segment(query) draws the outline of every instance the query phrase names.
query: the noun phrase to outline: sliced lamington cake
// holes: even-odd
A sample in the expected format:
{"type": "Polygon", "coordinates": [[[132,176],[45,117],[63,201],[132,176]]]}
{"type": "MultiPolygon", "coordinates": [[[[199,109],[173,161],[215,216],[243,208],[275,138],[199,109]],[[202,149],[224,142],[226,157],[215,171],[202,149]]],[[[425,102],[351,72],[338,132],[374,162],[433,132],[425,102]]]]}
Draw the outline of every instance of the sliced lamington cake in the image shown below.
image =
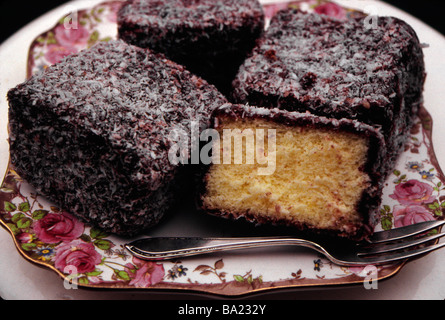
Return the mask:
{"type": "Polygon", "coordinates": [[[279,12],[273,17],[269,28],[254,50],[252,56],[242,65],[233,85],[233,96],[235,101],[261,107],[286,109],[291,111],[310,112],[316,115],[339,119],[344,118],[353,119],[382,129],[388,149],[387,160],[384,164],[388,173],[392,167],[407,137],[422,100],[422,95],[425,76],[425,68],[422,49],[415,31],[405,22],[393,17],[377,17],[375,25],[370,24],[362,17],[340,20],[323,15],[306,13],[293,9],[288,9],[279,12]]]}
{"type": "Polygon", "coordinates": [[[243,218],[257,224],[285,225],[301,230],[344,237],[356,240],[361,240],[373,232],[379,207],[384,180],[382,170],[386,147],[381,133],[374,127],[349,119],[330,119],[305,113],[290,112],[286,110],[258,108],[241,105],[227,105],[215,110],[212,126],[219,133],[220,141],[214,152],[214,161],[205,171],[200,199],[201,208],[210,214],[232,219],[243,218]]]}

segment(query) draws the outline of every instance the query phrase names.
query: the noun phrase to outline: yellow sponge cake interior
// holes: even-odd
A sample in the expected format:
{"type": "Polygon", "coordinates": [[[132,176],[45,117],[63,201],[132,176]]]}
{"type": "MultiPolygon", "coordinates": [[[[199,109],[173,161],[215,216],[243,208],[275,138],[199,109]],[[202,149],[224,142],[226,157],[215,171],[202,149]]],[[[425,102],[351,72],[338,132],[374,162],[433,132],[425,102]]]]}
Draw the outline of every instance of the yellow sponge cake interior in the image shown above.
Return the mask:
{"type": "Polygon", "coordinates": [[[219,117],[217,129],[221,140],[215,146],[213,164],[209,167],[204,180],[205,192],[201,199],[203,207],[209,211],[216,211],[233,217],[246,216],[258,221],[278,222],[310,228],[349,232],[363,222],[363,217],[358,210],[363,193],[370,186],[370,177],[364,172],[369,148],[369,140],[366,136],[351,132],[312,126],[298,126],[279,123],[262,118],[245,118],[219,117]],[[236,161],[237,152],[242,148],[244,162],[236,161]],[[255,161],[247,159],[255,154],[255,161]],[[256,142],[252,144],[251,134],[256,142]]]}

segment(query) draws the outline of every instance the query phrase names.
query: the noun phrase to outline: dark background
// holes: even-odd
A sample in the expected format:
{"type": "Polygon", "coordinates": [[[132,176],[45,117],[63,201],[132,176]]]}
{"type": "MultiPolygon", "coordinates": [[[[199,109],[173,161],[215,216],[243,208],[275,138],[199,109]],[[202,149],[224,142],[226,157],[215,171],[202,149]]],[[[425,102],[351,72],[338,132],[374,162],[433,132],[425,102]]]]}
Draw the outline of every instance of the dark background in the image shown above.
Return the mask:
{"type": "MultiPolygon", "coordinates": [[[[39,16],[56,7],[65,3],[67,1],[59,0],[0,0],[0,12],[1,30],[0,44],[19,29],[39,16]]],[[[386,0],[385,2],[389,3],[415,16],[431,26],[445,35],[445,19],[443,16],[443,0],[430,0],[418,1],[396,0],[386,0]]]]}

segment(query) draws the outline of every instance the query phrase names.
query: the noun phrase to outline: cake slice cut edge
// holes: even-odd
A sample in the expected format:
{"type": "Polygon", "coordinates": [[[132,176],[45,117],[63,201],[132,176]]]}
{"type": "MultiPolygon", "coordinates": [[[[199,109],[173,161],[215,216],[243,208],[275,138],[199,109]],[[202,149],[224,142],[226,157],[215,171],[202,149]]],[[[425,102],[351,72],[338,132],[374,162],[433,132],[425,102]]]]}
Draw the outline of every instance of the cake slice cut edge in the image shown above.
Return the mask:
{"type": "Polygon", "coordinates": [[[216,146],[219,159],[213,159],[213,163],[206,168],[200,200],[200,207],[210,214],[231,219],[242,219],[259,224],[289,225],[299,230],[333,235],[360,241],[373,232],[376,214],[379,207],[384,178],[379,169],[386,151],[383,137],[379,131],[372,127],[353,120],[338,120],[276,109],[268,110],[247,106],[237,105],[216,109],[213,118],[213,128],[218,131],[221,139],[216,146]],[[228,146],[227,136],[231,139],[230,161],[227,160],[228,146]],[[235,157],[242,146],[243,158],[242,163],[235,157]],[[254,135],[256,145],[249,144],[250,134],[254,135]],[[248,159],[251,154],[255,154],[255,162],[248,159]]]}

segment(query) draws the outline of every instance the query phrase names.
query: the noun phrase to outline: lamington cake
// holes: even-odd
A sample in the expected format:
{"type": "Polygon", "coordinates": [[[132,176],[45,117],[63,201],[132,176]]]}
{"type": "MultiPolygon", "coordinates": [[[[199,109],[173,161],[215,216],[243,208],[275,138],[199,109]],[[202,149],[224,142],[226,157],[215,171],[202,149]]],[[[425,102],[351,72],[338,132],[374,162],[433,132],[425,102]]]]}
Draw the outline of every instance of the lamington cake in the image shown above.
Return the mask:
{"type": "Polygon", "coordinates": [[[211,110],[227,102],[225,98],[211,85],[160,54],[129,45],[120,40],[100,44],[68,57],[59,64],[52,66],[9,91],[9,118],[11,163],[18,173],[41,193],[64,209],[106,231],[122,235],[134,235],[157,223],[172,203],[174,196],[172,189],[180,172],[180,164],[169,161],[169,151],[172,140],[168,137],[172,131],[189,132],[192,120],[198,121],[201,130],[209,126],[211,110]]]}
{"type": "Polygon", "coordinates": [[[350,119],[331,119],[306,113],[291,112],[283,110],[258,108],[242,105],[225,105],[215,110],[211,126],[219,133],[220,140],[214,143],[212,164],[206,168],[199,200],[199,205],[206,213],[230,219],[243,219],[258,224],[291,226],[295,230],[299,230],[355,240],[363,239],[373,232],[380,201],[384,178],[383,164],[386,151],[384,139],[379,130],[372,126],[350,119]],[[235,161],[241,152],[242,161],[235,161]],[[254,156],[254,160],[249,160],[249,155],[254,156]]]}
{"type": "Polygon", "coordinates": [[[425,77],[425,68],[421,44],[414,30],[405,22],[393,17],[376,17],[373,24],[361,17],[341,20],[324,15],[303,12],[295,9],[287,9],[279,12],[272,18],[270,26],[255,48],[252,54],[241,67],[233,84],[233,98],[236,103],[248,103],[255,106],[305,112],[327,117],[340,119],[344,118],[353,119],[380,128],[387,146],[387,160],[383,163],[386,172],[390,172],[407,137],[418,109],[422,102],[422,94],[425,77]]]}
{"type": "Polygon", "coordinates": [[[131,44],[161,52],[174,61],[184,65],[190,70],[218,87],[223,93],[230,92],[231,84],[240,66],[254,46],[256,39],[263,33],[265,22],[264,14],[261,4],[256,0],[132,0],[125,2],[118,15],[119,37],[131,44]]]}

